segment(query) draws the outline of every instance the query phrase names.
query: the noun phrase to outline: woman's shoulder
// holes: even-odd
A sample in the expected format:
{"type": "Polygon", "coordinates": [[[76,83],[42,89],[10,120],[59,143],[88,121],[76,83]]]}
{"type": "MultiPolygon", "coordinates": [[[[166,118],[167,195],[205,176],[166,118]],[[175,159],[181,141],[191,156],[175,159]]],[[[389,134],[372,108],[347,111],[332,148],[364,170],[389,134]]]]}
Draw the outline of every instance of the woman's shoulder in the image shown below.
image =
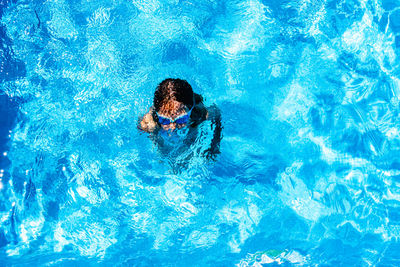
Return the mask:
{"type": "Polygon", "coordinates": [[[138,128],[146,132],[153,132],[155,131],[157,127],[157,123],[154,120],[153,116],[154,108],[152,107],[148,113],[147,113],[141,118],[139,120],[138,128]]]}
{"type": "Polygon", "coordinates": [[[196,104],[203,103],[203,98],[200,94],[194,93],[195,104],[198,105],[196,104]]]}
{"type": "Polygon", "coordinates": [[[203,102],[203,98],[201,95],[194,93],[195,103],[195,105],[193,109],[191,119],[192,119],[194,123],[192,125],[193,127],[196,126],[203,121],[207,119],[207,115],[208,111],[203,102]]]}
{"type": "Polygon", "coordinates": [[[201,95],[194,93],[195,99],[195,109],[194,107],[195,118],[202,121],[204,120],[211,119],[220,119],[221,115],[219,108],[214,104],[208,107],[207,108],[203,102],[203,98],[201,95]]]}

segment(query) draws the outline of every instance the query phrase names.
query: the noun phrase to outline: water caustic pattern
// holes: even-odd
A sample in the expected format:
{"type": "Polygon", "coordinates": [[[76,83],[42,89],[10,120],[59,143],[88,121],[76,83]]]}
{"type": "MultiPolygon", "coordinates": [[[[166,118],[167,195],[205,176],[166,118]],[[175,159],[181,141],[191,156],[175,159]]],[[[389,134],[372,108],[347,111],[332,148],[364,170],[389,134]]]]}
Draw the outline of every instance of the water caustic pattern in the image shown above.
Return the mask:
{"type": "Polygon", "coordinates": [[[396,0],[266,1],[257,0],[215,1],[144,0],[110,1],[49,0],[45,1],[11,1],[2,9],[1,94],[18,104],[18,114],[1,162],[10,162],[1,170],[0,217],[0,265],[89,265],[103,264],[125,266],[258,266],[265,264],[336,266],[393,266],[400,265],[400,134],[399,123],[400,101],[400,2],[396,0]],[[209,121],[200,125],[197,138],[190,149],[161,153],[146,135],[136,130],[137,118],[148,110],[157,84],[167,76],[187,79],[196,92],[204,95],[206,105],[217,104],[222,113],[223,133],[221,152],[214,163],[201,157],[212,136],[209,121]]]}

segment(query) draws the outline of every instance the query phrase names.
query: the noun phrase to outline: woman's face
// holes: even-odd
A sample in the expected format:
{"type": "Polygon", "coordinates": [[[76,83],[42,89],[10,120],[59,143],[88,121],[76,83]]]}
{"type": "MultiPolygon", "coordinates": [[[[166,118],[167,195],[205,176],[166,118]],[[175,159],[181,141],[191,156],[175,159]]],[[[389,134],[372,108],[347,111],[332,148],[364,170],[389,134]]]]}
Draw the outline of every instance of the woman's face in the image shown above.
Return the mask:
{"type": "MultiPolygon", "coordinates": [[[[175,100],[171,100],[161,106],[160,110],[156,113],[160,116],[167,118],[168,118],[172,121],[176,120],[175,119],[184,115],[188,112],[189,109],[182,103],[175,100]]],[[[186,124],[178,124],[174,122],[166,125],[161,125],[162,129],[166,131],[173,131],[173,130],[182,128],[186,126],[186,124]]]]}

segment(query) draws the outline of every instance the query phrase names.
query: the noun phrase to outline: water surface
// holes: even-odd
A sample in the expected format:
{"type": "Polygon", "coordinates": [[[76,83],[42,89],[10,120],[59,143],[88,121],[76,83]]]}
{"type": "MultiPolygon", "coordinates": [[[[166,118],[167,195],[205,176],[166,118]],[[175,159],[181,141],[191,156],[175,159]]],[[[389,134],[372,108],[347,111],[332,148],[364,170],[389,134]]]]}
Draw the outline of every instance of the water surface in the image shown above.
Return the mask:
{"type": "Polygon", "coordinates": [[[323,266],[395,266],[400,264],[400,179],[400,133],[399,128],[400,78],[400,3],[394,0],[282,1],[240,0],[224,1],[181,1],[177,0],[113,1],[48,0],[44,1],[10,1],[2,3],[1,32],[1,123],[0,264],[5,265],[53,265],[184,266],[260,266],[257,264],[323,266]],[[136,129],[137,118],[149,110],[156,84],[168,77],[187,79],[197,93],[204,95],[206,105],[216,104],[221,109],[224,130],[220,154],[215,161],[208,161],[201,155],[212,135],[211,124],[205,121],[199,128],[199,136],[190,149],[167,157],[158,150],[147,136],[136,129]]]}

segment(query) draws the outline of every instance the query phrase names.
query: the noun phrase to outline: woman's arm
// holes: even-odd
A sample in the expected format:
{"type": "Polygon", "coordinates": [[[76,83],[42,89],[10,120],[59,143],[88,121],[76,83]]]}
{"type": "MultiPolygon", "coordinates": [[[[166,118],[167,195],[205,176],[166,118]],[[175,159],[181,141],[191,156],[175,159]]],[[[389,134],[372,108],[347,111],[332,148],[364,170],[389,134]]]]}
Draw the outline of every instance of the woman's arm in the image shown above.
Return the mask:
{"type": "Polygon", "coordinates": [[[207,159],[211,159],[215,161],[216,155],[220,153],[220,142],[222,138],[222,131],[221,114],[219,108],[214,104],[208,108],[207,117],[207,119],[211,120],[211,126],[214,131],[210,146],[204,153],[207,159]]]}

